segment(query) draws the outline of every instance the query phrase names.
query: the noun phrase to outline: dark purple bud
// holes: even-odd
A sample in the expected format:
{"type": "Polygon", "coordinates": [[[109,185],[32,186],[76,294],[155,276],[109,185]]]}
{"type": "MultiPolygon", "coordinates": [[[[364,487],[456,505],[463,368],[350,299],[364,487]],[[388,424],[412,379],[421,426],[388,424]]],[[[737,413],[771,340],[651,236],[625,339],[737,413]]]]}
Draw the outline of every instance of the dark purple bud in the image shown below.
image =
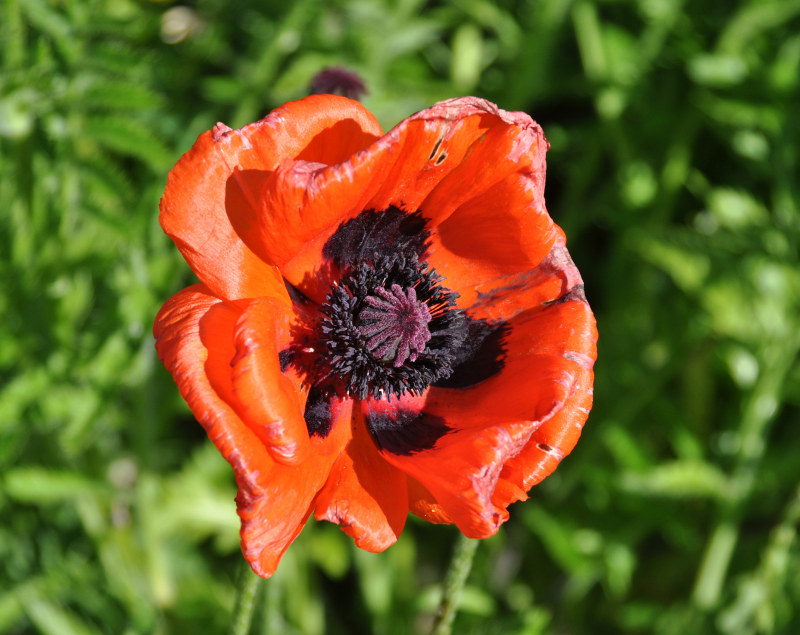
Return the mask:
{"type": "Polygon", "coordinates": [[[365,82],[354,72],[341,67],[327,67],[314,76],[311,82],[309,90],[311,94],[331,94],[344,96],[354,100],[358,100],[367,93],[365,82]]]}

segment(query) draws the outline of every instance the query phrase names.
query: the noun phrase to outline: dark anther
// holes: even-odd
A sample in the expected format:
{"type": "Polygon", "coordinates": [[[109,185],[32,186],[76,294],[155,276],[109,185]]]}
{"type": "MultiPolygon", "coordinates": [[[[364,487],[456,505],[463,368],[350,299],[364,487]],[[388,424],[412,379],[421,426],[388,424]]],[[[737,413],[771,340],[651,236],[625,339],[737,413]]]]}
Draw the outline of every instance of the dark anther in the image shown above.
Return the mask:
{"type": "MultiPolygon", "coordinates": [[[[331,286],[312,331],[297,334],[289,355],[281,355],[282,370],[291,365],[302,371],[309,385],[324,389],[325,395],[361,399],[371,398],[389,400],[406,394],[420,395],[429,387],[466,388],[497,374],[504,366],[504,325],[473,319],[455,305],[458,294],[443,286],[444,279],[425,262],[430,233],[421,214],[391,206],[383,210],[366,210],[340,225],[323,246],[322,256],[338,279],[331,286]]],[[[307,422],[313,430],[324,428],[324,403],[310,398],[307,408],[307,422]]],[[[297,307],[307,309],[310,302],[297,288],[287,285],[290,296],[297,307]]]]}
{"type": "Polygon", "coordinates": [[[321,376],[340,382],[343,393],[362,399],[370,395],[377,398],[408,393],[419,394],[432,383],[450,376],[467,331],[466,318],[463,312],[455,307],[456,294],[441,286],[442,278],[412,253],[399,253],[359,264],[334,285],[321,309],[320,333],[323,346],[321,376]]]}

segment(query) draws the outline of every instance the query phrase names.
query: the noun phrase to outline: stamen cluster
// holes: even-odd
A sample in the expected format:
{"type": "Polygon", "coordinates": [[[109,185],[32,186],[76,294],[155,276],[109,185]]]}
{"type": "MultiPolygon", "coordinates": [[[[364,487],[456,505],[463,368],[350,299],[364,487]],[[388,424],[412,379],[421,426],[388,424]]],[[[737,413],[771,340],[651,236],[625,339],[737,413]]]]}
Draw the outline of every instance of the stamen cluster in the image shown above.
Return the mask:
{"type": "Polygon", "coordinates": [[[327,367],[325,374],[341,386],[344,394],[361,399],[371,396],[377,398],[421,393],[432,383],[450,376],[467,331],[467,324],[463,311],[454,307],[457,294],[440,285],[443,279],[424,262],[420,263],[416,255],[401,253],[377,258],[374,262],[359,264],[334,285],[321,308],[320,334],[323,345],[322,361],[327,367]]]}

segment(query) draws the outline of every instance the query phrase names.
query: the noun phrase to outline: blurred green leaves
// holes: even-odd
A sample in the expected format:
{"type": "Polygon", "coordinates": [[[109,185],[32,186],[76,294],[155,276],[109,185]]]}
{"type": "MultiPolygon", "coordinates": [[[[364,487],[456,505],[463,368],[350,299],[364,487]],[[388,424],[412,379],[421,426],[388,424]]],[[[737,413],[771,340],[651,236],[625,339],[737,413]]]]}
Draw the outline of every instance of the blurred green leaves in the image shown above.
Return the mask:
{"type": "MultiPolygon", "coordinates": [[[[437,100],[470,92],[534,115],[549,136],[547,207],[566,232],[600,325],[595,406],[580,444],[554,475],[531,492],[532,501],[511,508],[511,522],[480,548],[456,624],[458,633],[792,633],[800,621],[797,417],[800,406],[800,217],[797,181],[800,140],[800,4],[795,0],[741,0],[732,4],[675,0],[454,0],[269,1],[6,0],[0,7],[0,377],[0,589],[0,632],[131,633],[225,632],[230,623],[240,558],[231,471],[202,435],[155,356],[149,330],[158,306],[193,277],[157,224],[157,207],[169,167],[216,120],[240,127],[285,101],[306,95],[311,77],[325,66],[342,65],[361,74],[369,88],[365,103],[386,127],[437,100]]],[[[428,627],[454,532],[411,520],[400,542],[382,555],[360,552],[333,526],[311,523],[286,555],[275,577],[261,586],[253,633],[409,633],[428,627]]]]}

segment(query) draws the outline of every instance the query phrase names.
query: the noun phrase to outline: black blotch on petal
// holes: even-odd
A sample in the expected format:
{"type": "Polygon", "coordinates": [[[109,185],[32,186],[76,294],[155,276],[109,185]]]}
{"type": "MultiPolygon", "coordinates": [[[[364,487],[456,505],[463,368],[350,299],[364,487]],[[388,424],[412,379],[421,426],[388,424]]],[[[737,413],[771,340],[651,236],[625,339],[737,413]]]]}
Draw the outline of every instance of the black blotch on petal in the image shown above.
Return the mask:
{"type": "Polygon", "coordinates": [[[373,262],[382,254],[397,253],[414,254],[422,261],[430,232],[425,229],[425,219],[418,213],[407,213],[392,205],[383,211],[365,210],[356,217],[340,225],[323,247],[323,257],[342,269],[348,268],[363,262],[373,262]]]}
{"type": "Polygon", "coordinates": [[[366,425],[375,444],[381,449],[394,454],[407,456],[420,451],[432,448],[440,438],[450,431],[443,418],[406,409],[401,408],[390,413],[370,413],[365,416],[366,425]]]}
{"type": "Polygon", "coordinates": [[[284,285],[292,302],[297,306],[305,306],[311,304],[311,299],[307,296],[298,288],[285,279],[284,280],[284,285]]]}
{"type": "Polygon", "coordinates": [[[333,415],[330,402],[333,394],[325,389],[314,386],[310,389],[305,407],[304,416],[309,436],[316,436],[324,438],[328,435],[331,429],[333,419],[333,415]]]}
{"type": "Polygon", "coordinates": [[[285,372],[286,370],[292,362],[294,357],[294,353],[292,349],[286,349],[278,353],[279,364],[281,372],[285,372]]]}
{"type": "Polygon", "coordinates": [[[483,320],[475,320],[468,317],[468,331],[464,343],[457,353],[453,372],[447,377],[431,385],[441,388],[454,388],[463,389],[477,384],[499,373],[505,365],[505,355],[504,340],[510,329],[505,323],[493,324],[483,320]]]}
{"type": "Polygon", "coordinates": [[[443,135],[438,138],[433,147],[429,156],[429,161],[432,161],[436,155],[444,139],[443,135]]]}
{"type": "Polygon", "coordinates": [[[572,301],[577,301],[588,302],[585,293],[585,288],[583,284],[577,284],[571,288],[563,295],[551,302],[551,304],[559,304],[572,301]]]}

